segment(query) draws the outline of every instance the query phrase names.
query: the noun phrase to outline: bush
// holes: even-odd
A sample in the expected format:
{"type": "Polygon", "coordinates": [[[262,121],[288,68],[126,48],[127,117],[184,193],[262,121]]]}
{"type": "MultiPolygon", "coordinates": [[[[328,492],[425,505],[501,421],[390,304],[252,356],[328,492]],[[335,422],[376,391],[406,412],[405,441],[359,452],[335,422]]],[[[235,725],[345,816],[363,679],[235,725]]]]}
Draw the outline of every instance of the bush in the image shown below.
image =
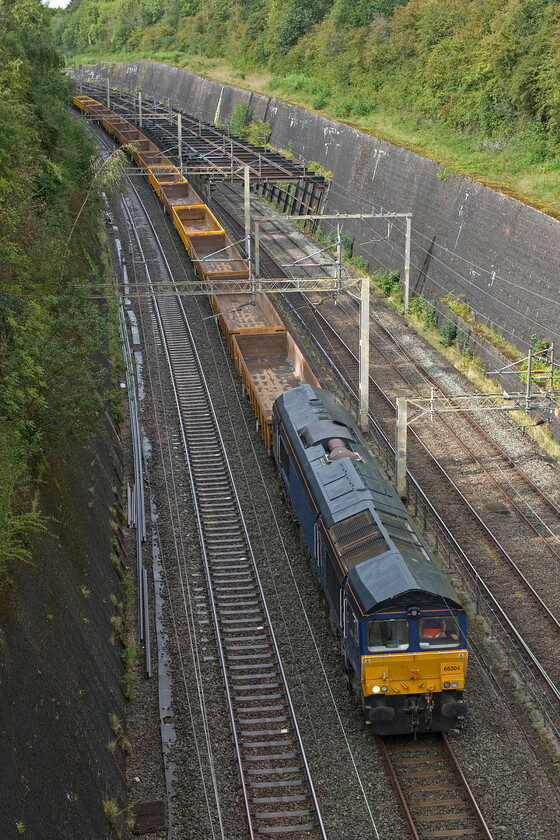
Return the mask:
{"type": "Polygon", "coordinates": [[[423,296],[419,295],[410,299],[409,304],[409,312],[413,315],[417,317],[421,318],[425,316],[425,312],[426,302],[423,296]]]}
{"type": "Polygon", "coordinates": [[[436,307],[435,303],[433,303],[425,309],[425,320],[426,326],[430,329],[437,329],[437,316],[436,307]]]}
{"type": "Polygon", "coordinates": [[[371,113],[375,110],[375,102],[370,98],[365,98],[359,95],[356,95],[351,97],[343,99],[336,104],[333,109],[333,113],[335,117],[340,118],[355,116],[365,116],[371,113]]]}
{"type": "Polygon", "coordinates": [[[444,324],[440,332],[440,341],[444,346],[449,347],[454,346],[457,336],[458,328],[456,322],[450,319],[447,319],[444,324]]]}
{"type": "Polygon", "coordinates": [[[369,263],[364,257],[360,256],[356,256],[351,259],[352,264],[360,271],[366,274],[369,272],[369,263]]]}
{"type": "Polygon", "coordinates": [[[270,139],[271,131],[270,123],[261,119],[259,119],[250,123],[246,130],[246,136],[248,139],[250,144],[257,146],[267,146],[270,139]]]}
{"type": "Polygon", "coordinates": [[[372,276],[372,278],[379,291],[380,296],[386,298],[390,297],[392,295],[400,293],[400,276],[398,272],[377,271],[372,276]]]}
{"type": "Polygon", "coordinates": [[[241,137],[246,137],[252,118],[252,111],[248,104],[244,102],[240,102],[235,105],[232,113],[229,124],[230,133],[234,136],[241,137]]]}
{"type": "Polygon", "coordinates": [[[535,353],[548,349],[551,343],[546,339],[539,339],[536,334],[531,334],[531,342],[532,352],[535,353]]]}

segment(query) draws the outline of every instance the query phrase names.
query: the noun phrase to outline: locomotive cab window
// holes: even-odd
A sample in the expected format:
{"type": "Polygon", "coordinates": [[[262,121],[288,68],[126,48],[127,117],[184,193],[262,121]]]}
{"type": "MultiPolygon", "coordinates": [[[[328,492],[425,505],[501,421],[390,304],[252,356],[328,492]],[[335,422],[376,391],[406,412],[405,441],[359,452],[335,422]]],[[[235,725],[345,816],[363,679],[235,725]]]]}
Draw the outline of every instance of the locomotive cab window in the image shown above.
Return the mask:
{"type": "Polygon", "coordinates": [[[410,640],[410,633],[409,622],[407,618],[392,618],[390,619],[378,619],[368,622],[367,627],[366,638],[367,648],[369,652],[377,653],[387,651],[400,651],[408,649],[410,640]]]}
{"type": "Polygon", "coordinates": [[[432,616],[425,618],[420,618],[418,622],[418,635],[419,645],[421,649],[434,648],[451,648],[458,647],[460,642],[460,628],[458,620],[447,614],[446,616],[432,616]]]}

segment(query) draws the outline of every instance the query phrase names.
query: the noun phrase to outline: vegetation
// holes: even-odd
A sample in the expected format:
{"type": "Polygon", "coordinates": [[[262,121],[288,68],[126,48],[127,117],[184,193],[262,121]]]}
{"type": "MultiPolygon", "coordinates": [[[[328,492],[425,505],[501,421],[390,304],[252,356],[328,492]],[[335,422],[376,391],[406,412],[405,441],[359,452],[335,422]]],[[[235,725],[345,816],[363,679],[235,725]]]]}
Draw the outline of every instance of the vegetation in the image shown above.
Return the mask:
{"type": "Polygon", "coordinates": [[[71,89],[61,72],[61,60],[52,43],[51,13],[37,0],[16,0],[0,4],[0,258],[2,269],[0,292],[0,535],[0,575],[14,562],[30,559],[29,530],[47,526],[37,504],[36,479],[48,470],[48,457],[63,457],[69,442],[89,436],[95,429],[107,406],[107,374],[99,352],[107,346],[107,314],[91,293],[102,271],[99,246],[91,222],[101,212],[100,195],[92,188],[94,150],[79,120],[72,117],[67,109],[71,89]]]}
{"type": "Polygon", "coordinates": [[[560,62],[559,55],[560,5],[552,0],[407,0],[206,0],[166,0],[162,4],[149,0],[74,0],[66,10],[58,11],[53,18],[56,41],[70,58],[87,60],[87,56],[120,59],[155,58],[279,95],[360,125],[381,136],[434,157],[447,165],[443,173],[464,172],[528,198],[560,214],[559,184],[560,62]],[[235,68],[237,79],[226,68],[235,68]]]}
{"type": "MultiPolygon", "coordinates": [[[[463,301],[448,296],[443,299],[446,306],[460,318],[468,323],[469,327],[459,324],[451,318],[447,318],[439,330],[435,303],[430,303],[420,294],[411,299],[407,319],[418,331],[483,393],[496,394],[496,381],[487,375],[481,360],[473,351],[471,329],[473,334],[492,344],[509,358],[520,363],[516,368],[526,382],[528,361],[520,359],[520,351],[486,326],[475,321],[469,308],[463,301]]],[[[546,423],[527,423],[527,416],[523,411],[511,410],[508,415],[553,458],[560,462],[560,446],[550,433],[546,423]]],[[[533,358],[532,372],[537,378],[542,374],[546,380],[550,375],[550,366],[544,358],[541,362],[533,358]]],[[[389,304],[400,310],[402,306],[402,296],[396,282],[388,296],[389,304]]],[[[371,277],[374,288],[380,295],[383,283],[387,283],[390,276],[387,272],[379,272],[371,277]]],[[[534,335],[531,340],[535,352],[549,348],[549,342],[534,335]]],[[[542,379],[538,384],[543,387],[542,379]]],[[[555,388],[559,387],[556,380],[555,388]]],[[[556,372],[553,376],[558,379],[556,372]]]]}
{"type": "Polygon", "coordinates": [[[240,102],[234,106],[229,125],[230,134],[235,137],[246,138],[252,119],[252,111],[248,104],[240,102]]]}

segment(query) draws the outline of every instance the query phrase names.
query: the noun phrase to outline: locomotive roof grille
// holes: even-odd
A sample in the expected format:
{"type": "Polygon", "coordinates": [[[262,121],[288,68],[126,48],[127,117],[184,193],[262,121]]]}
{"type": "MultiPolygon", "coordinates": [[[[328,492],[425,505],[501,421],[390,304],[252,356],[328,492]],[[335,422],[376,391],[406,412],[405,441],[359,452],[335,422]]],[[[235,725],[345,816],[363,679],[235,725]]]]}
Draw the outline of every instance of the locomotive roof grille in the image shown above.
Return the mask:
{"type": "Polygon", "coordinates": [[[374,520],[370,512],[366,510],[349,517],[332,526],[329,532],[334,545],[342,561],[348,570],[358,564],[388,551],[389,549],[384,537],[374,520]]]}
{"type": "Polygon", "coordinates": [[[412,557],[430,559],[425,550],[416,533],[408,520],[386,511],[378,510],[381,520],[396,548],[412,557]]]}

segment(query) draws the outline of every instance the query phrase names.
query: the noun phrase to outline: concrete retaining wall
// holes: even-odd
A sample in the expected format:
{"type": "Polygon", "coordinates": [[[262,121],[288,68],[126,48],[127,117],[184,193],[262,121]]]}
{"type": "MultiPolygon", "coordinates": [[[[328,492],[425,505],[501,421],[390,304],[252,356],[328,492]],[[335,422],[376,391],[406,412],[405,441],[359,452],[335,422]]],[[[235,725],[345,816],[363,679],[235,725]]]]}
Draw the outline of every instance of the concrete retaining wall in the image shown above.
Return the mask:
{"type": "MultiPolygon", "coordinates": [[[[179,69],[152,62],[141,62],[129,65],[100,65],[82,70],[84,77],[110,78],[112,87],[142,88],[144,97],[154,96],[207,121],[213,121],[219,107],[219,120],[227,122],[236,103],[243,101],[250,103],[254,117],[269,120],[272,130],[271,143],[293,150],[295,155],[307,161],[315,161],[334,173],[325,213],[412,212],[411,290],[425,295],[462,295],[480,319],[499,327],[504,335],[524,350],[532,335],[560,342],[560,223],[536,210],[473,181],[452,174],[434,162],[345,125],[286,103],[211,81],[179,69]]],[[[391,270],[403,270],[404,220],[395,221],[389,227],[386,220],[367,220],[344,229],[355,241],[354,251],[369,260],[371,272],[383,266],[391,270]]]]}

